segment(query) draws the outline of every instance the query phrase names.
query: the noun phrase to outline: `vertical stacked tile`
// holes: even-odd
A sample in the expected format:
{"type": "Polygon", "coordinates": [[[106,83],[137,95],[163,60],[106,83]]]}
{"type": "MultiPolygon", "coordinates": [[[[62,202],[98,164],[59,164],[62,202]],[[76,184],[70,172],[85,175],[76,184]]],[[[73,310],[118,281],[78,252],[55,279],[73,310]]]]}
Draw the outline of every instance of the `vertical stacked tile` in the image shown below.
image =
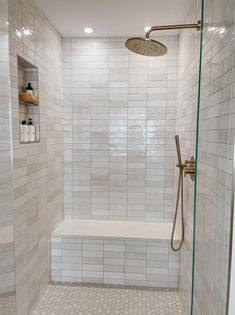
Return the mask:
{"type": "Polygon", "coordinates": [[[66,282],[81,282],[82,280],[82,268],[83,252],[83,248],[82,239],[78,238],[62,238],[61,243],[61,281],[66,282]]]}
{"type": "Polygon", "coordinates": [[[12,163],[11,127],[11,111],[9,99],[10,99],[9,72],[9,45],[8,26],[6,22],[8,21],[8,1],[0,1],[0,10],[1,14],[0,19],[0,96],[0,177],[0,203],[1,207],[0,216],[0,295],[0,313],[5,314],[15,314],[16,305],[15,300],[16,291],[15,282],[15,262],[14,251],[15,253],[13,226],[13,198],[12,163]]]}
{"type": "Polygon", "coordinates": [[[52,269],[51,276],[52,281],[92,283],[101,283],[119,285],[131,285],[162,288],[178,288],[179,282],[179,253],[174,253],[170,248],[169,241],[165,241],[140,239],[126,239],[122,237],[113,239],[98,237],[82,238],[79,236],[70,237],[61,235],[60,237],[56,236],[52,236],[51,254],[52,255],[51,268],[52,269]]]}
{"type": "Polygon", "coordinates": [[[126,240],[125,243],[125,284],[128,285],[138,285],[145,286],[146,284],[146,262],[147,254],[146,256],[147,250],[146,241],[144,240],[126,240]]]}
{"type": "MultiPolygon", "coordinates": [[[[228,271],[229,226],[231,210],[231,170],[234,130],[234,100],[232,90],[233,83],[234,49],[232,44],[234,37],[233,31],[234,17],[234,2],[228,1],[214,0],[205,2],[205,8],[204,13],[206,22],[210,23],[210,28],[204,28],[204,34],[202,52],[202,70],[199,121],[200,125],[199,132],[198,181],[196,235],[195,263],[194,302],[193,314],[226,314],[226,302],[228,271]]],[[[197,106],[199,50],[199,34],[194,32],[181,32],[179,46],[179,79],[177,113],[177,128],[182,140],[182,154],[189,158],[195,151],[195,126],[197,106]]],[[[181,254],[181,289],[188,307],[191,292],[188,288],[191,280],[192,235],[193,225],[193,183],[187,178],[185,207],[187,211],[186,216],[186,242],[181,254]]],[[[189,14],[188,21],[197,20],[200,16],[201,1],[196,1],[197,10],[189,14]]]]}
{"type": "Polygon", "coordinates": [[[72,175],[73,179],[72,190],[72,206],[73,218],[90,218],[91,202],[91,171],[90,167],[91,159],[91,137],[90,133],[91,123],[90,103],[91,99],[90,92],[90,79],[91,75],[90,62],[90,44],[88,39],[71,39],[72,49],[72,60],[71,69],[72,79],[71,83],[72,91],[72,107],[73,117],[72,124],[73,122],[72,141],[72,175]]]}
{"type": "MultiPolygon", "coordinates": [[[[181,257],[178,252],[173,252],[170,246],[170,243],[168,243],[169,251],[168,250],[169,256],[168,264],[169,262],[168,268],[169,272],[168,273],[168,286],[172,288],[179,288],[180,264],[180,257],[181,257]]],[[[176,247],[179,246],[179,242],[174,242],[176,247]]]]}
{"type": "MultiPolygon", "coordinates": [[[[147,143],[146,188],[146,216],[149,222],[152,220],[162,222],[164,221],[165,213],[164,203],[165,189],[165,171],[166,173],[165,164],[165,160],[167,153],[166,135],[167,113],[167,92],[168,76],[167,78],[168,70],[168,54],[160,58],[150,58],[148,62],[148,93],[147,116],[147,143]]],[[[162,41],[168,46],[169,42],[168,38],[161,38],[160,41],[162,41]]]]}
{"type": "Polygon", "coordinates": [[[109,85],[109,96],[110,118],[110,141],[109,145],[110,147],[109,184],[109,219],[121,219],[125,220],[127,217],[127,194],[128,190],[127,183],[127,123],[128,87],[128,52],[123,46],[122,41],[118,38],[111,38],[109,44],[109,66],[110,70],[109,85]]]}
{"type": "Polygon", "coordinates": [[[103,262],[104,258],[103,257],[104,253],[103,246],[103,240],[101,239],[83,239],[83,253],[82,251],[83,257],[82,255],[83,263],[83,282],[88,282],[103,283],[103,277],[104,273],[103,268],[103,262]]]}
{"type": "Polygon", "coordinates": [[[175,175],[175,150],[171,150],[175,147],[175,142],[174,138],[176,131],[176,120],[177,98],[176,99],[178,82],[177,80],[178,70],[178,39],[174,38],[174,39],[168,41],[167,45],[168,49],[167,68],[166,97],[167,97],[166,104],[166,120],[165,149],[164,176],[164,185],[165,189],[164,194],[164,222],[172,222],[172,210],[175,206],[174,185],[176,181],[175,175]]]}
{"type": "MultiPolygon", "coordinates": [[[[176,132],[180,136],[181,152],[183,159],[189,158],[195,154],[195,139],[196,133],[195,125],[196,121],[197,103],[199,59],[198,52],[200,41],[196,32],[192,31],[188,32],[181,32],[179,39],[178,79],[177,94],[176,132]]],[[[181,249],[180,268],[180,286],[185,305],[188,313],[190,310],[191,293],[189,287],[192,280],[192,237],[193,233],[194,191],[194,182],[192,182],[190,178],[186,177],[184,185],[184,193],[186,197],[184,200],[184,206],[186,210],[185,215],[185,246],[181,249]]],[[[199,20],[200,9],[198,6],[197,13],[197,17],[199,20]]],[[[195,17],[193,12],[188,19],[188,21],[195,17]]],[[[177,185],[177,181],[175,181],[175,186],[177,185]]]]}
{"type": "Polygon", "coordinates": [[[51,279],[54,281],[62,281],[62,257],[61,244],[62,240],[60,237],[56,237],[51,239],[51,279]]]}
{"type": "MultiPolygon", "coordinates": [[[[170,243],[166,241],[161,241],[155,240],[157,241],[147,241],[147,285],[150,286],[163,288],[165,287],[174,288],[178,288],[179,282],[179,254],[172,251],[170,247],[170,243]]],[[[175,242],[177,247],[179,245],[175,242]]]]}
{"type": "Polygon", "coordinates": [[[125,241],[120,239],[121,240],[113,239],[105,239],[104,242],[104,283],[109,284],[125,285],[125,269],[124,265],[125,261],[125,241]]]}
{"type": "Polygon", "coordinates": [[[145,166],[146,148],[146,108],[148,96],[147,90],[148,70],[148,61],[147,57],[140,56],[133,54],[129,54],[129,85],[128,108],[128,220],[132,220],[145,221],[145,178],[146,170],[145,166]]]}
{"type": "MultiPolygon", "coordinates": [[[[66,214],[67,219],[73,217],[73,195],[72,191],[73,187],[73,127],[74,129],[73,120],[73,116],[72,93],[72,44],[71,40],[66,40],[66,38],[63,42],[63,92],[64,114],[64,207],[66,214]]],[[[81,132],[77,136],[79,139],[81,132]]]]}
{"type": "Polygon", "coordinates": [[[69,182],[73,176],[72,186],[66,184],[66,191],[68,207],[65,211],[66,217],[71,217],[71,205],[68,197],[74,195],[72,203],[73,213],[71,218],[85,218],[168,222],[172,219],[173,211],[173,187],[174,167],[173,158],[175,149],[173,140],[175,121],[176,80],[177,62],[177,36],[159,38],[169,46],[169,55],[157,58],[148,58],[131,53],[124,46],[125,38],[64,38],[64,60],[65,78],[73,88],[72,110],[70,106],[70,97],[66,94],[65,106],[73,115],[72,127],[67,119],[65,134],[67,141],[65,155],[71,160],[71,149],[73,162],[68,161],[69,168],[66,168],[66,176],[69,182]],[[73,142],[73,149],[69,146],[73,142]],[[168,171],[164,172],[166,166],[168,171]]]}
{"type": "Polygon", "coordinates": [[[108,140],[109,134],[109,87],[109,69],[108,65],[109,53],[108,39],[100,40],[91,40],[91,63],[90,67],[91,71],[91,82],[90,80],[91,88],[91,132],[92,132],[91,139],[92,142],[91,147],[91,218],[106,218],[109,213],[109,196],[108,198],[109,190],[109,144],[108,140]]]}
{"type": "Polygon", "coordinates": [[[19,314],[28,314],[48,284],[49,278],[49,234],[63,218],[63,191],[64,187],[63,178],[63,117],[62,94],[62,39],[32,1],[23,1],[9,0],[9,46],[10,54],[11,106],[13,149],[13,174],[14,196],[14,226],[15,238],[17,306],[19,314]],[[17,54],[38,67],[40,116],[40,129],[41,139],[40,143],[27,145],[19,144],[19,115],[18,92],[17,61],[17,54]],[[22,27],[30,30],[31,36],[23,36],[22,27]]]}
{"type": "Polygon", "coordinates": [[[148,241],[147,244],[147,281],[148,285],[155,287],[163,287],[168,286],[169,263],[169,261],[168,242],[160,241],[148,241]]]}

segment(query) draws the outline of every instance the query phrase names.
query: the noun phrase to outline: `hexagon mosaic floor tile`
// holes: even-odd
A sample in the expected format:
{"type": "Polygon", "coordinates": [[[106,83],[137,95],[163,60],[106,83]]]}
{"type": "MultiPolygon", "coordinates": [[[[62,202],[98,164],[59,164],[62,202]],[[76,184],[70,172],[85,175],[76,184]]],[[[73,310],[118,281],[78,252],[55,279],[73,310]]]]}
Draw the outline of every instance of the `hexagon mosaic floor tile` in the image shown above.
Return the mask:
{"type": "Polygon", "coordinates": [[[16,313],[16,299],[15,295],[6,295],[4,296],[0,296],[0,315],[15,315],[16,313]]]}
{"type": "Polygon", "coordinates": [[[179,292],[176,290],[161,290],[153,288],[132,287],[128,287],[108,285],[86,284],[77,285],[51,284],[48,288],[33,313],[33,315],[118,315],[185,315],[181,301],[179,292]]]}

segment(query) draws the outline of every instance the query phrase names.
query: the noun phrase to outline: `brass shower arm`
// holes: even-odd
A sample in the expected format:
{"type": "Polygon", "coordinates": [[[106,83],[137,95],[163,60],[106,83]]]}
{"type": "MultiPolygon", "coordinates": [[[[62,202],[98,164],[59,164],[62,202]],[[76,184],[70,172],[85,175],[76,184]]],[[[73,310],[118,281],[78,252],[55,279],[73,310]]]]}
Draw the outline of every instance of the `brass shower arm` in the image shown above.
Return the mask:
{"type": "Polygon", "coordinates": [[[201,26],[201,21],[196,22],[198,23],[192,24],[185,24],[173,25],[157,26],[153,26],[146,32],[145,37],[148,38],[149,38],[151,32],[156,31],[166,30],[183,29],[190,29],[194,28],[198,30],[200,30],[201,26]]]}

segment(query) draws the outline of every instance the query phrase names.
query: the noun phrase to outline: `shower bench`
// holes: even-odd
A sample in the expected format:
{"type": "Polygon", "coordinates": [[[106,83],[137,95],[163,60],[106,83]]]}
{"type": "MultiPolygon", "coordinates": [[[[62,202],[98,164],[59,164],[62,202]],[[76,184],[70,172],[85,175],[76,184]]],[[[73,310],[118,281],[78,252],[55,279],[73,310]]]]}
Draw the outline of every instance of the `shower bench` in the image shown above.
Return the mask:
{"type": "MultiPolygon", "coordinates": [[[[98,283],[126,285],[135,285],[164,288],[178,288],[179,268],[179,254],[172,251],[170,247],[170,239],[172,224],[168,223],[135,222],[127,221],[74,220],[65,219],[52,234],[51,239],[51,280],[57,282],[71,282],[98,283]]],[[[175,242],[179,241],[177,234],[175,242]]]]}

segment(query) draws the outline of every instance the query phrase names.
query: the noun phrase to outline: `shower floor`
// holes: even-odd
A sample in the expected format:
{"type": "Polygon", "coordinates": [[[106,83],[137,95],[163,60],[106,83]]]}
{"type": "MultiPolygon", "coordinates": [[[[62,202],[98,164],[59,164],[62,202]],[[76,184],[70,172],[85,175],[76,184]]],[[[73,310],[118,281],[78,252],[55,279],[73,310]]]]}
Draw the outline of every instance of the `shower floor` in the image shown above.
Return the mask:
{"type": "Polygon", "coordinates": [[[16,299],[15,295],[6,295],[4,296],[0,296],[0,315],[13,314],[11,315],[16,314],[16,299]]]}
{"type": "Polygon", "coordinates": [[[172,314],[177,315],[181,314],[185,315],[179,292],[177,290],[169,289],[160,290],[160,289],[140,287],[126,287],[110,285],[86,284],[75,285],[67,284],[50,284],[33,313],[33,315],[106,315],[110,314],[113,315],[117,314],[122,315],[165,315],[172,314]]]}

